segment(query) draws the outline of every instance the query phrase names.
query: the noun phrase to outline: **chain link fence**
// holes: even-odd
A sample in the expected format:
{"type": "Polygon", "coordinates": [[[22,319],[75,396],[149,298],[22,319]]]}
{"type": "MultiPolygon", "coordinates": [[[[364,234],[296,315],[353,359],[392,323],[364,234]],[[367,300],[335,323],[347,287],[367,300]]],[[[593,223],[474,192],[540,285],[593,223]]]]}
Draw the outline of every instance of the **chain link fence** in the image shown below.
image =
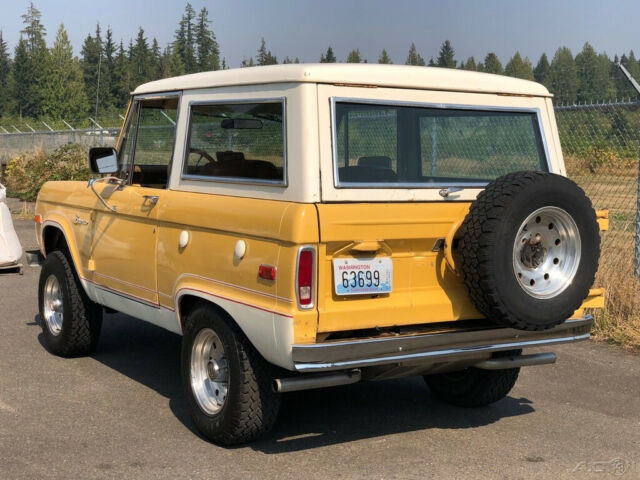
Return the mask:
{"type": "Polygon", "coordinates": [[[558,127],[568,176],[581,186],[592,201],[595,209],[609,209],[610,229],[602,234],[600,265],[595,285],[606,287],[606,309],[596,315],[599,327],[615,340],[625,343],[637,344],[640,331],[640,236],[639,184],[640,126],[640,102],[616,102],[598,104],[559,106],[555,108],[558,127]]]}
{"type": "Polygon", "coordinates": [[[0,163],[5,164],[12,158],[24,152],[31,152],[39,148],[49,152],[62,145],[69,143],[77,143],[84,146],[88,149],[94,146],[114,146],[119,130],[119,128],[94,129],[39,131],[28,133],[0,133],[0,163]]]}

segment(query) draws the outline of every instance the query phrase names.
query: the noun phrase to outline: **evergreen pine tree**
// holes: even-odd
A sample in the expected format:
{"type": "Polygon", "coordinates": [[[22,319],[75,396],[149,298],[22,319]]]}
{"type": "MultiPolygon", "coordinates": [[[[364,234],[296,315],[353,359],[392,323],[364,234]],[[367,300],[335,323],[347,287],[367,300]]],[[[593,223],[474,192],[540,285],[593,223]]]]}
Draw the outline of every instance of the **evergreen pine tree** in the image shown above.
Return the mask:
{"type": "Polygon", "coordinates": [[[337,60],[331,46],[330,45],[327,49],[326,54],[324,53],[321,54],[320,63],[336,63],[337,60]]]}
{"type": "Polygon", "coordinates": [[[477,70],[477,67],[475,59],[472,55],[471,57],[469,57],[464,65],[464,69],[466,70],[475,71],[477,70]]]}
{"type": "Polygon", "coordinates": [[[114,58],[113,78],[112,89],[113,103],[116,108],[122,110],[126,105],[128,100],[129,94],[135,86],[133,85],[131,72],[129,68],[129,60],[123,44],[121,40],[116,54],[114,58]]]}
{"type": "Polygon", "coordinates": [[[73,58],[72,48],[66,31],[61,23],[47,63],[44,67],[46,74],[45,80],[42,90],[42,113],[53,118],[73,119],[84,115],[87,111],[89,106],[84,88],[83,72],[77,59],[73,58]]]}
{"type": "Polygon", "coordinates": [[[9,55],[7,43],[4,41],[2,32],[0,29],[0,117],[10,114],[10,84],[11,62],[9,55]]]}
{"type": "Polygon", "coordinates": [[[327,49],[326,55],[325,58],[326,63],[336,63],[337,61],[337,59],[335,55],[331,46],[330,45],[327,49]]]}
{"type": "Polygon", "coordinates": [[[355,49],[350,51],[347,57],[347,63],[362,63],[362,58],[359,49],[355,49]]]}
{"type": "Polygon", "coordinates": [[[185,74],[185,67],[180,56],[177,51],[176,52],[170,44],[165,50],[163,58],[164,58],[163,76],[166,78],[185,74]]]}
{"type": "Polygon", "coordinates": [[[569,48],[565,47],[560,47],[556,52],[551,62],[549,76],[550,90],[555,96],[555,101],[562,104],[570,103],[574,103],[577,98],[578,81],[575,62],[572,54],[569,48]]]}
{"type": "Polygon", "coordinates": [[[285,57],[282,62],[282,64],[292,64],[293,62],[293,61],[289,56],[285,56],[285,57]]]}
{"type": "Polygon", "coordinates": [[[378,61],[379,64],[391,64],[393,63],[390,58],[386,50],[384,48],[380,54],[378,61]]]}
{"type": "Polygon", "coordinates": [[[21,32],[21,37],[14,54],[13,89],[12,95],[16,104],[17,113],[22,116],[38,118],[42,113],[42,87],[46,74],[43,65],[47,64],[49,54],[45,41],[46,31],[40,20],[42,15],[31,2],[27,12],[22,16],[24,28],[21,32]]]}
{"type": "Polygon", "coordinates": [[[608,57],[604,56],[598,55],[590,44],[586,42],[583,47],[582,51],[576,55],[575,62],[577,77],[577,97],[578,101],[585,102],[599,101],[608,98],[612,92],[610,76],[610,63],[608,57]]]}
{"type": "Polygon", "coordinates": [[[418,53],[414,43],[412,43],[408,52],[408,55],[404,65],[425,66],[425,62],[423,57],[418,53]]]}
{"type": "Polygon", "coordinates": [[[210,27],[211,21],[208,17],[208,13],[207,9],[203,7],[200,11],[197,18],[195,26],[195,35],[196,55],[198,71],[220,70],[219,46],[214,33],[210,27]]]}
{"type": "Polygon", "coordinates": [[[174,37],[173,48],[174,52],[178,54],[184,66],[185,73],[193,73],[197,71],[198,67],[198,62],[196,58],[195,48],[194,21],[196,13],[191,4],[187,3],[185,8],[185,12],[180,21],[174,37]]]}
{"type": "Polygon", "coordinates": [[[501,63],[496,54],[490,51],[485,58],[482,72],[483,71],[487,73],[499,74],[503,74],[503,68],[501,63]]]}
{"type": "Polygon", "coordinates": [[[102,89],[104,93],[103,96],[104,108],[111,111],[115,105],[114,78],[116,45],[115,45],[112,32],[109,27],[106,32],[105,39],[103,43],[103,61],[103,76],[101,80],[102,89]]]}
{"type": "Polygon", "coordinates": [[[535,81],[541,83],[547,87],[549,87],[549,73],[550,67],[546,53],[543,53],[540,58],[534,70],[534,77],[535,81]]]}
{"type": "Polygon", "coordinates": [[[456,60],[454,58],[455,52],[449,40],[445,40],[440,49],[437,60],[437,66],[441,67],[450,68],[455,68],[456,64],[456,60]]]}
{"type": "Polygon", "coordinates": [[[108,84],[104,83],[106,68],[106,64],[103,63],[103,42],[101,36],[101,28],[98,22],[96,26],[95,37],[90,34],[85,38],[81,52],[82,58],[80,62],[85,86],[85,91],[92,109],[92,113],[96,116],[98,115],[105,103],[105,97],[108,97],[108,84]]]}
{"type": "Polygon", "coordinates": [[[505,68],[504,74],[508,76],[530,80],[534,79],[533,69],[531,63],[527,57],[523,60],[519,52],[516,52],[506,65],[505,68]]]}
{"type": "MultiPolygon", "coordinates": [[[[616,86],[617,96],[624,99],[636,99],[638,94],[629,81],[617,65],[616,65],[613,77],[614,77],[616,86]]],[[[640,82],[640,64],[636,59],[633,51],[630,51],[629,54],[622,54],[619,61],[628,71],[635,80],[640,82]]]]}
{"type": "Polygon", "coordinates": [[[136,86],[149,81],[153,79],[152,63],[151,52],[142,27],[139,27],[138,33],[136,39],[135,44],[131,45],[129,49],[129,64],[132,70],[132,82],[136,86]]]}
{"type": "Polygon", "coordinates": [[[150,51],[150,78],[153,80],[162,78],[162,54],[158,43],[156,38],[154,36],[152,43],[150,51]]]}
{"type": "Polygon", "coordinates": [[[261,66],[266,65],[270,65],[277,64],[277,58],[272,54],[270,50],[267,50],[266,45],[264,38],[262,38],[261,43],[256,60],[257,65],[261,66]]]}

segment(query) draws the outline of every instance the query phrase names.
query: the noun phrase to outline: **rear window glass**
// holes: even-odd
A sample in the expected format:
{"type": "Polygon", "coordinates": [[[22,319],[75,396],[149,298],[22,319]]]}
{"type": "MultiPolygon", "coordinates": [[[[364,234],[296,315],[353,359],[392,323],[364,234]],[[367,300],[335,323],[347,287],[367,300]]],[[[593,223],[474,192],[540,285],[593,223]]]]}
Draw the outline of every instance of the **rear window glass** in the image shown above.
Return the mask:
{"type": "Polygon", "coordinates": [[[196,104],[191,106],[187,156],[183,169],[183,175],[242,181],[246,180],[279,183],[283,183],[285,178],[284,105],[280,100],[275,102],[255,103],[196,104]]]}
{"type": "Polygon", "coordinates": [[[428,186],[432,184],[474,184],[483,185],[506,173],[522,170],[548,170],[536,112],[490,111],[335,102],[334,153],[338,186],[365,186],[370,183],[379,186],[428,186]]]}

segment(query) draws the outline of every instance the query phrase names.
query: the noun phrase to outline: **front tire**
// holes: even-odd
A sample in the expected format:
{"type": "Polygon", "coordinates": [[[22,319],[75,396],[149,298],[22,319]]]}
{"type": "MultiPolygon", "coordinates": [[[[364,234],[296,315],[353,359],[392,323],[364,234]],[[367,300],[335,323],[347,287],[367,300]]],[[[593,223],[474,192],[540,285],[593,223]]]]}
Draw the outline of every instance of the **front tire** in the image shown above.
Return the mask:
{"type": "Polygon", "coordinates": [[[64,357],[71,357],[87,355],[94,351],[97,345],[102,323],[102,307],[89,299],[66,255],[60,251],[53,251],[46,258],[41,270],[39,282],[39,309],[41,326],[46,347],[53,354],[64,357]]]}
{"type": "MultiPolygon", "coordinates": [[[[516,383],[520,368],[493,370],[487,370],[470,367],[460,371],[423,376],[426,383],[437,398],[446,403],[463,407],[476,407],[485,406],[506,397],[516,383]]],[[[497,352],[493,357],[519,355],[521,350],[513,351],[497,352]]]]}
{"type": "Polygon", "coordinates": [[[280,396],[274,392],[271,385],[272,377],[269,366],[251,344],[238,327],[225,318],[209,304],[201,303],[190,312],[185,323],[182,343],[181,366],[183,385],[191,416],[197,428],[206,438],[219,445],[232,445],[254,440],[270,429],[276,421],[280,403],[280,396]]]}

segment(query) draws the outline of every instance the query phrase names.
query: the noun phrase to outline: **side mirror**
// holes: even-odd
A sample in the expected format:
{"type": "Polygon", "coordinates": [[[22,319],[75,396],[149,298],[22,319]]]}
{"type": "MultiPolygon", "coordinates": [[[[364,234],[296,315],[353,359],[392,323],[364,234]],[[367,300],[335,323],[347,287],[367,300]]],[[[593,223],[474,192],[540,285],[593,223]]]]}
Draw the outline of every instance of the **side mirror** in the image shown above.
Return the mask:
{"type": "Polygon", "coordinates": [[[89,167],[92,173],[97,174],[112,174],[117,172],[118,170],[117,151],[113,148],[109,147],[94,147],[89,150],[89,167]]]}

